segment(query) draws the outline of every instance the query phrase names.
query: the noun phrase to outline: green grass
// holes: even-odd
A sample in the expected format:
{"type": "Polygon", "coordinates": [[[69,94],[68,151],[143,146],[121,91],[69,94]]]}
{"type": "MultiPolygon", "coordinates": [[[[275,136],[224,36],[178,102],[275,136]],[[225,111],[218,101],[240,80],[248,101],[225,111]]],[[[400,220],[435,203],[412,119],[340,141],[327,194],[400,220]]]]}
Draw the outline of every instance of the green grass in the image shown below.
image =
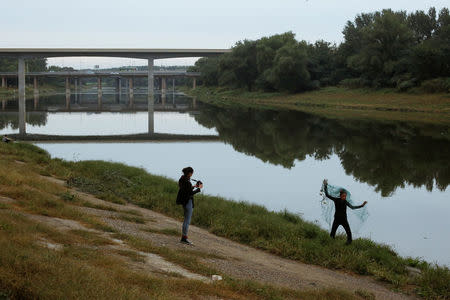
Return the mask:
{"type": "Polygon", "coordinates": [[[270,93],[257,91],[251,92],[244,90],[236,90],[224,88],[199,87],[194,90],[184,89],[185,92],[201,101],[216,104],[214,105],[234,106],[297,110],[330,118],[341,119],[370,119],[382,121],[402,121],[438,124],[450,124],[450,94],[415,94],[399,93],[389,89],[376,90],[370,89],[350,89],[338,87],[329,87],[314,91],[296,94],[276,93],[270,93]]]}
{"type": "Polygon", "coordinates": [[[356,293],[355,294],[359,296],[364,299],[371,300],[375,300],[376,298],[374,294],[373,293],[362,290],[358,290],[354,292],[356,293]]]}
{"type": "MultiPolygon", "coordinates": [[[[229,201],[222,198],[205,195],[199,195],[196,199],[196,209],[191,223],[207,229],[213,233],[247,245],[262,249],[282,257],[322,266],[327,268],[344,270],[363,275],[369,275],[388,283],[394,288],[410,290],[411,286],[421,296],[432,299],[444,299],[449,297],[450,272],[448,268],[434,266],[420,260],[401,257],[388,246],[376,243],[368,239],[356,239],[351,246],[344,246],[344,238],[330,239],[326,231],[294,214],[287,212],[271,212],[261,206],[240,202],[229,201]],[[410,277],[405,266],[414,266],[422,270],[422,276],[410,277]]],[[[11,145],[0,145],[1,156],[24,160],[38,170],[43,168],[49,173],[66,179],[70,185],[95,195],[100,195],[109,192],[124,200],[142,207],[150,209],[181,220],[181,208],[175,204],[177,185],[175,181],[162,177],[148,174],[145,170],[116,163],[98,161],[68,162],[57,159],[50,159],[48,154],[36,147],[20,143],[11,145]]],[[[150,245],[134,240],[134,246],[142,250],[148,247],[146,251],[157,251],[150,245]]],[[[50,201],[48,211],[53,214],[65,209],[50,201]]],[[[177,260],[174,253],[164,254],[173,260],[177,260]]],[[[11,180],[6,176],[2,176],[0,171],[0,180],[11,180]]],[[[194,261],[188,268],[197,266],[198,262],[194,261]]],[[[45,206],[39,198],[37,202],[45,206]]],[[[71,216],[70,211],[66,211],[67,216],[71,216]]],[[[0,195],[4,191],[0,187],[0,195]]],[[[8,194],[12,199],[14,194],[8,194]]]]}
{"type": "Polygon", "coordinates": [[[121,210],[121,212],[132,215],[137,216],[142,216],[142,213],[137,210],[131,209],[127,209],[125,210],[121,210]]]}
{"type": "Polygon", "coordinates": [[[147,222],[142,217],[131,215],[125,214],[121,214],[117,217],[120,219],[129,222],[131,222],[139,224],[144,224],[147,222]]]}
{"type": "Polygon", "coordinates": [[[110,211],[113,212],[117,212],[118,210],[113,207],[107,205],[99,204],[95,204],[91,202],[87,201],[83,201],[82,205],[86,207],[102,210],[110,211]]]}

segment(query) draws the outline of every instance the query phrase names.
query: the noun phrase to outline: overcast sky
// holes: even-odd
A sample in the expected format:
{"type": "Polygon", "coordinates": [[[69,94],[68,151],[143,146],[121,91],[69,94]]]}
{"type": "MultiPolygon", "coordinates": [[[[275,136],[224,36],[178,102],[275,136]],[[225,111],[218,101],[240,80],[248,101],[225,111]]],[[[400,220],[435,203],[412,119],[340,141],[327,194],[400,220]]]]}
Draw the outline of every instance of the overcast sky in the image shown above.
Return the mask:
{"type": "MultiPolygon", "coordinates": [[[[256,39],[260,37],[293,30],[298,39],[310,41],[321,39],[339,43],[342,39],[342,30],[347,20],[353,20],[356,15],[362,12],[371,12],[385,8],[410,11],[427,9],[434,5],[437,9],[448,6],[448,0],[425,1],[417,0],[307,0],[254,0],[230,0],[224,1],[202,0],[177,0],[167,1],[129,0],[123,1],[109,0],[18,0],[10,1],[2,0],[0,4],[0,47],[93,47],[170,48],[230,48],[237,40],[248,39],[256,39]]],[[[126,65],[142,65],[146,63],[140,60],[101,58],[57,58],[49,59],[49,63],[79,68],[92,67],[95,63],[103,67],[126,65]]],[[[192,64],[194,59],[156,60],[155,65],[192,64]]]]}

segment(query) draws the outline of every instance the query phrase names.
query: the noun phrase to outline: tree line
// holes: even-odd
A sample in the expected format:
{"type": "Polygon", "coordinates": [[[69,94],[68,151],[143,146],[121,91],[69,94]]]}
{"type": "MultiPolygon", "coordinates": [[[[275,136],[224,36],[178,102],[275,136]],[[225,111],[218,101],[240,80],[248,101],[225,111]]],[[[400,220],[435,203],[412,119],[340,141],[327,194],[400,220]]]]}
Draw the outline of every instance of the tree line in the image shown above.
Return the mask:
{"type": "Polygon", "coordinates": [[[252,90],[299,92],[332,85],[341,85],[354,88],[363,87],[381,88],[385,87],[396,88],[402,91],[419,87],[427,92],[450,92],[450,15],[448,7],[437,12],[433,6],[426,12],[420,10],[409,14],[404,11],[393,11],[388,9],[371,13],[361,13],[353,21],[348,21],[343,30],[344,41],[338,45],[321,40],[311,43],[296,40],[292,31],[255,40],[246,40],[237,42],[231,52],[215,58],[201,58],[190,71],[202,72],[201,82],[208,86],[222,86],[252,90]]]}
{"type": "MultiPolygon", "coordinates": [[[[26,71],[31,72],[39,72],[46,71],[47,69],[47,59],[45,58],[36,58],[32,59],[27,59],[26,62],[26,71]]],[[[17,58],[4,58],[0,57],[0,72],[17,72],[18,68],[18,62],[17,58]]]]}

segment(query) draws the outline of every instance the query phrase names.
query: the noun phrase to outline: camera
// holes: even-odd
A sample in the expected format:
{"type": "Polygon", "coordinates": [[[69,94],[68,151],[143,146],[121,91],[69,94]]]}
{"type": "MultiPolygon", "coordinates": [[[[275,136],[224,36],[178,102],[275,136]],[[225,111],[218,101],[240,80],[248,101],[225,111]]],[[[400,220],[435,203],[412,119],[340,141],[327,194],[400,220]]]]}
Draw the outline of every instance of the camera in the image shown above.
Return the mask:
{"type": "Polygon", "coordinates": [[[203,184],[202,181],[193,179],[190,179],[195,182],[196,182],[196,187],[197,187],[203,184]]]}

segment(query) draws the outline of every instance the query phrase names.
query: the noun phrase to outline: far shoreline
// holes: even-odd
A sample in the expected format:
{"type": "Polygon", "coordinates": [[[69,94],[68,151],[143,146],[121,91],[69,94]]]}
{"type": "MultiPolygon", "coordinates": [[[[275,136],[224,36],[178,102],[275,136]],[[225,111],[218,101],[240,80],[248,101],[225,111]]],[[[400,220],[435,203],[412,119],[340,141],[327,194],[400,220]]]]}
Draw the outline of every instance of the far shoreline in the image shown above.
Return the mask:
{"type": "Polygon", "coordinates": [[[441,125],[450,125],[450,94],[418,94],[400,93],[390,89],[375,90],[369,89],[351,89],[339,87],[329,87],[307,92],[294,94],[282,93],[273,93],[256,91],[250,92],[240,89],[230,89],[222,87],[207,87],[201,86],[194,89],[186,89],[182,90],[188,95],[200,101],[221,106],[237,106],[283,110],[295,110],[314,114],[333,119],[356,119],[367,120],[413,122],[441,125]]]}

